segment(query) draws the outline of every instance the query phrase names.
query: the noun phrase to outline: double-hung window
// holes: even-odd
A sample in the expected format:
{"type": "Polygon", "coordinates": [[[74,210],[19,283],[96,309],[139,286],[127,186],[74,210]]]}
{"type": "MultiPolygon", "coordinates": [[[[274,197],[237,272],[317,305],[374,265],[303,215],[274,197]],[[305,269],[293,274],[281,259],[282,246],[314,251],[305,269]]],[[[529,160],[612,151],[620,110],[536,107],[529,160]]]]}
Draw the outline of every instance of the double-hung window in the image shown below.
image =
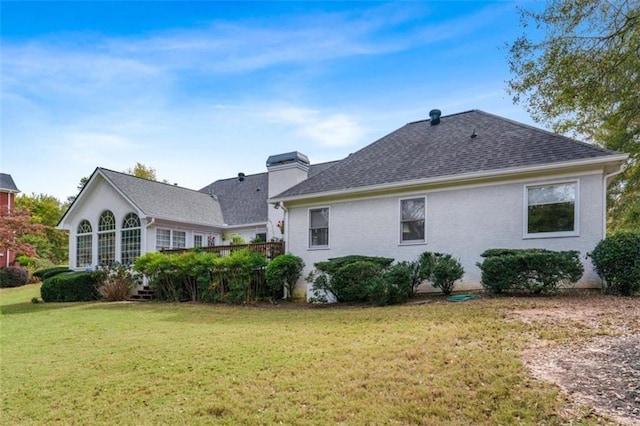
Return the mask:
{"type": "Polygon", "coordinates": [[[92,226],[88,220],[82,220],[78,226],[77,230],[76,259],[76,267],[83,267],[90,266],[92,262],[93,249],[93,243],[92,226]]]}
{"type": "Polygon", "coordinates": [[[426,201],[425,197],[415,197],[417,198],[400,199],[400,243],[421,243],[426,241],[426,230],[425,226],[426,222],[426,201]]]}
{"type": "Polygon", "coordinates": [[[115,261],[116,235],[116,224],[114,215],[110,210],[105,210],[100,217],[98,227],[98,262],[102,265],[110,265],[115,261]]]}
{"type": "Polygon", "coordinates": [[[329,210],[328,206],[323,208],[315,208],[309,210],[309,248],[329,248],[329,210]]]}
{"type": "Polygon", "coordinates": [[[159,251],[163,249],[176,248],[186,248],[186,232],[182,231],[166,229],[156,229],[156,251],[159,251]]]}
{"type": "Polygon", "coordinates": [[[525,185],[525,237],[540,237],[573,236],[578,235],[578,181],[565,182],[537,185],[525,185]]]}

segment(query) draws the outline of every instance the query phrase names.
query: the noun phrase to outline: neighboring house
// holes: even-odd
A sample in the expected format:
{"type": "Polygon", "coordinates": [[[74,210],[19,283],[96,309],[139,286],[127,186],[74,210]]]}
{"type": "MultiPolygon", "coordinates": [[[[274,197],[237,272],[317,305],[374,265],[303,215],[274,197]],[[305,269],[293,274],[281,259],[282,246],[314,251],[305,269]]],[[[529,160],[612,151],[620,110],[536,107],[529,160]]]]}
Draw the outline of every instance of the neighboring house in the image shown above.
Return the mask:
{"type": "MultiPolygon", "coordinates": [[[[0,173],[0,208],[10,213],[13,211],[15,203],[15,195],[20,192],[17,187],[10,174],[0,173]]],[[[16,254],[10,250],[0,247],[0,267],[5,267],[12,266],[15,261],[16,254]]]]}
{"type": "MultiPolygon", "coordinates": [[[[58,226],[70,230],[70,266],[81,268],[115,260],[127,263],[142,254],[167,247],[188,247],[223,243],[224,235],[239,234],[247,241],[256,237],[285,240],[287,251],[301,257],[306,265],[303,278],[319,260],[353,254],[391,257],[397,260],[414,260],[424,251],[446,252],[460,259],[466,271],[459,289],[480,288],[480,254],[488,248],[540,248],[579,251],[586,271],[578,286],[601,285],[586,256],[606,234],[606,190],[612,176],[622,171],[628,156],[477,110],[440,117],[439,111],[434,110],[431,119],[410,123],[340,161],[313,165],[299,151],[268,157],[267,172],[216,181],[199,192],[97,168],[58,226]]],[[[310,296],[314,293],[301,278],[298,288],[310,296]]]]}
{"type": "Polygon", "coordinates": [[[460,260],[465,270],[459,289],[480,288],[480,271],[475,262],[482,262],[480,254],[490,248],[539,248],[580,251],[585,273],[578,286],[595,286],[601,283],[586,256],[606,234],[606,190],[612,176],[622,171],[628,156],[477,110],[440,117],[439,111],[433,110],[429,120],[410,123],[269,200],[285,209],[288,233],[285,239],[287,250],[303,258],[308,272],[317,261],[353,254],[391,257],[399,261],[414,260],[424,251],[451,253],[460,260]]]}
{"type": "MultiPolygon", "coordinates": [[[[101,168],[97,168],[60,221],[57,228],[69,230],[69,266],[75,269],[92,268],[100,264],[107,264],[114,261],[129,264],[143,254],[169,248],[185,248],[229,244],[232,235],[237,235],[247,242],[256,239],[262,240],[281,239],[283,235],[277,225],[284,217],[284,210],[278,210],[267,204],[270,188],[283,190],[297,181],[290,179],[290,171],[296,167],[289,164],[280,164],[283,158],[295,158],[300,161],[309,161],[298,152],[269,157],[268,163],[269,172],[246,176],[241,173],[235,178],[216,181],[199,191],[192,190],[101,168]]],[[[310,175],[322,171],[333,163],[326,163],[310,167],[310,175]]]]}

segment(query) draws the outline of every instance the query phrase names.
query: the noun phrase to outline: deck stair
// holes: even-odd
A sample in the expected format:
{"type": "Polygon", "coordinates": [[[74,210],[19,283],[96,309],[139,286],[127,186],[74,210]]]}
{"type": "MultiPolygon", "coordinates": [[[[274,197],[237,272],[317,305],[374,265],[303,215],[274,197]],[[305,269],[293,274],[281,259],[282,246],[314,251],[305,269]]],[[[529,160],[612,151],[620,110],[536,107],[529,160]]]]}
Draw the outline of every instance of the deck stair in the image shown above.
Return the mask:
{"type": "Polygon", "coordinates": [[[137,289],[136,293],[132,294],[129,298],[130,301],[151,301],[153,298],[154,294],[154,290],[151,289],[147,286],[145,286],[141,289],[137,289]]]}

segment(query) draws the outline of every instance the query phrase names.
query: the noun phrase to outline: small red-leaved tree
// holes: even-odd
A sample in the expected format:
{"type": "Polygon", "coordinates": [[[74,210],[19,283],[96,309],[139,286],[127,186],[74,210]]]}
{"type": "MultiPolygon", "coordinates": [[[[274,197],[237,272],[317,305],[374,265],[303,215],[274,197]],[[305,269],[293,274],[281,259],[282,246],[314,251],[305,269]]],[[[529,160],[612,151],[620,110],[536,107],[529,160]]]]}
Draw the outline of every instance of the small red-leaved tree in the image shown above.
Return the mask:
{"type": "Polygon", "coordinates": [[[36,256],[37,254],[35,248],[30,244],[21,241],[22,237],[28,235],[42,235],[46,227],[43,225],[30,223],[31,216],[28,210],[22,210],[9,212],[4,209],[0,209],[0,250],[9,250],[19,255],[36,256]]]}

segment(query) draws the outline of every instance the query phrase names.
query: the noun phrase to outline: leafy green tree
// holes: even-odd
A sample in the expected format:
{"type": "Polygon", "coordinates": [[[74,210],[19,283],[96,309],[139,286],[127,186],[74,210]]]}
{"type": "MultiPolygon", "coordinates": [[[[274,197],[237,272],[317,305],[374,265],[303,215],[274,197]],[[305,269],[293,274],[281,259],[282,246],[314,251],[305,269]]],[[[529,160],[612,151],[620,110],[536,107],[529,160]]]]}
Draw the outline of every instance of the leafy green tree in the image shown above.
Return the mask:
{"type": "Polygon", "coordinates": [[[607,148],[631,154],[626,172],[619,175],[610,192],[610,229],[640,229],[640,114],[640,2],[628,0],[549,0],[541,11],[535,3],[530,10],[521,10],[523,27],[534,27],[542,33],[533,31],[516,39],[509,47],[509,65],[514,76],[508,83],[508,89],[516,103],[523,103],[536,121],[549,125],[556,131],[579,137],[607,148]]]}
{"type": "Polygon", "coordinates": [[[156,170],[149,166],[147,166],[140,162],[136,162],[135,166],[124,171],[126,173],[138,177],[150,180],[157,180],[156,174],[156,170]]]}
{"type": "Polygon", "coordinates": [[[50,195],[33,193],[30,195],[19,195],[15,200],[16,206],[16,210],[30,213],[30,223],[35,224],[42,225],[42,228],[37,228],[37,232],[24,233],[20,238],[21,241],[34,247],[38,256],[42,258],[47,259],[56,264],[66,263],[68,260],[68,235],[65,231],[54,229],[66,210],[67,204],[50,195]]]}

